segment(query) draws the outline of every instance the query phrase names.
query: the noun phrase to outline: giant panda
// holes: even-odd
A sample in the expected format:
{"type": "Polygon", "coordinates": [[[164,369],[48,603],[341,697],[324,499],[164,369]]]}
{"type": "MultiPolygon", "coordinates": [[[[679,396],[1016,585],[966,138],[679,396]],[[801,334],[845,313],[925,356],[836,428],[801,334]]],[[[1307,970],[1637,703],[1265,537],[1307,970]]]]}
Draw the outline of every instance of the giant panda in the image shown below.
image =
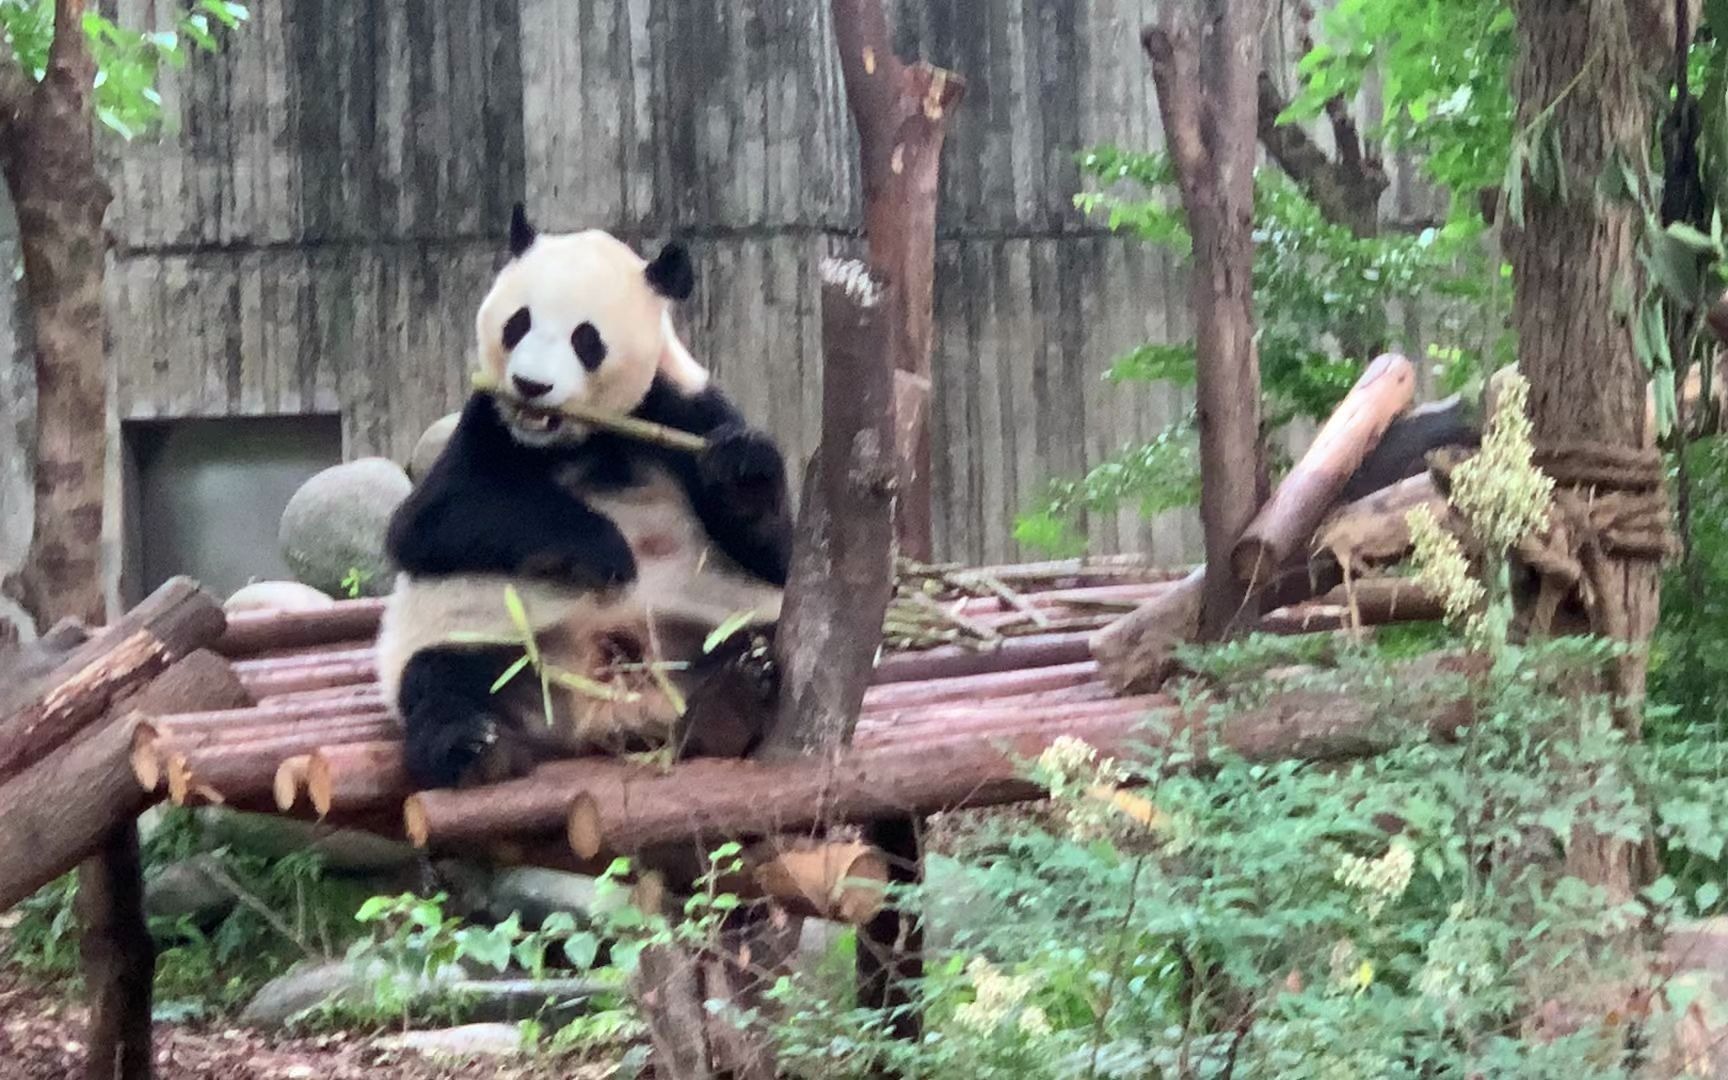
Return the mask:
{"type": "Polygon", "coordinates": [[[512,212],[507,257],[474,321],[483,387],[468,399],[446,447],[391,520],[385,546],[397,572],[376,643],[380,681],[404,728],[406,769],[414,783],[427,788],[489,783],[520,774],[545,758],[668,746],[687,754],[747,752],[772,699],[773,678],[763,645],[776,620],[788,567],[791,531],[785,463],[772,437],[748,426],[672,329],[671,304],[691,295],[694,274],[684,247],[669,243],[650,262],[603,230],[540,235],[519,204],[512,212]],[[701,453],[652,445],[574,421],[559,410],[574,401],[705,436],[701,453]],[[526,652],[519,617],[529,622],[540,666],[512,671],[526,652]],[[608,679],[597,686],[538,677],[536,670],[608,679]],[[722,627],[744,628],[716,648],[708,637],[722,627]],[[517,616],[505,604],[508,586],[521,601],[517,616]],[[645,663],[662,663],[661,675],[642,677],[645,663]]]}

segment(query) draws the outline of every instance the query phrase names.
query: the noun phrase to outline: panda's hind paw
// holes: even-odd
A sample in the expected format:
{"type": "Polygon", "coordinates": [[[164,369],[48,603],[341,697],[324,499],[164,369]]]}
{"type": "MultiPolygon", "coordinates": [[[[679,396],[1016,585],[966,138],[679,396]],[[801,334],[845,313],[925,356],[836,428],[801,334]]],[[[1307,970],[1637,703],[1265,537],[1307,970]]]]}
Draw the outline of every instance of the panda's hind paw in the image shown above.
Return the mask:
{"type": "Polygon", "coordinates": [[[495,720],[487,714],[479,714],[457,723],[445,723],[435,726],[410,727],[404,748],[405,768],[417,788],[428,789],[463,787],[492,780],[497,768],[499,729],[495,720]]]}

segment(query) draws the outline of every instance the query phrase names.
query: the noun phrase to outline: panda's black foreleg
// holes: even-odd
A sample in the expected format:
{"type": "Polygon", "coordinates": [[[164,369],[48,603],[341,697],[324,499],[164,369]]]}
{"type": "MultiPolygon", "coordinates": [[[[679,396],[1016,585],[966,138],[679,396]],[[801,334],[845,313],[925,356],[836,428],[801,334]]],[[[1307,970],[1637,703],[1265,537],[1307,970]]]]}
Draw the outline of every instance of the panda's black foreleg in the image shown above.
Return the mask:
{"type": "Polygon", "coordinates": [[[778,673],[773,661],[772,630],[738,633],[692,664],[684,678],[686,704],[674,740],[678,757],[748,757],[765,735],[774,717],[779,687],[778,673]]]}
{"type": "Polygon", "coordinates": [[[785,462],[778,447],[768,435],[739,423],[720,426],[708,435],[708,445],[697,461],[698,492],[695,506],[711,539],[746,570],[774,584],[783,586],[789,568],[793,529],[785,462]]]}
{"type": "Polygon", "coordinates": [[[404,760],[410,779],[420,788],[448,788],[495,782],[521,774],[532,764],[491,688],[515,659],[507,649],[432,649],[415,654],[404,668],[397,702],[404,724],[404,760]]]}

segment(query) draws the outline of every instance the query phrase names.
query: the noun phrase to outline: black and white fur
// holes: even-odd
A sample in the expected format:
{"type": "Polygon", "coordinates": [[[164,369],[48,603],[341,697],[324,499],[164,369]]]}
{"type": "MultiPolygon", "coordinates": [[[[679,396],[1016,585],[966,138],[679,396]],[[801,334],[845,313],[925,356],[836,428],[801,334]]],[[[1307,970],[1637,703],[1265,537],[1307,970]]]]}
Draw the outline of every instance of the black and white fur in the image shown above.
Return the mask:
{"type": "Polygon", "coordinates": [[[685,250],[670,244],[650,263],[602,231],[539,237],[518,206],[511,222],[510,255],[476,317],[481,364],[498,389],[471,396],[445,449],[392,520],[386,546],[399,571],[377,642],[381,682],[405,725],[407,768],[417,785],[435,787],[501,780],[552,756],[653,747],[672,740],[686,753],[738,754],[748,749],[773,697],[771,673],[761,662],[763,636],[776,621],[789,558],[791,530],[784,461],[772,438],[748,426],[671,329],[669,301],[687,298],[694,282],[685,250]],[[503,599],[508,585],[521,596],[544,665],[588,675],[613,661],[651,658],[688,665],[671,673],[678,692],[613,703],[553,684],[549,718],[540,680],[530,670],[493,689],[524,648],[498,640],[520,635],[503,599]],[[574,423],[557,410],[572,399],[707,437],[701,454],[659,447],[574,423]],[[747,612],[753,631],[710,653],[702,641],[721,622],[747,612]]]}

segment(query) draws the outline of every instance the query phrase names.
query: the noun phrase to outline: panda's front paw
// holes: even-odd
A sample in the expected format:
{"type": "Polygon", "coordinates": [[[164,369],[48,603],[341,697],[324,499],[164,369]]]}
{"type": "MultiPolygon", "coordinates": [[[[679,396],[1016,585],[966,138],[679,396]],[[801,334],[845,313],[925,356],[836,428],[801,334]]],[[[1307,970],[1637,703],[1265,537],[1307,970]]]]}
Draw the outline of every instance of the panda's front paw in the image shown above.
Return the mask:
{"type": "Polygon", "coordinates": [[[707,438],[707,445],[697,461],[703,480],[708,487],[752,491],[773,491],[784,483],[785,473],[784,461],[778,448],[770,437],[765,434],[742,425],[726,425],[714,430],[707,438]]]}
{"type": "Polygon", "coordinates": [[[499,739],[499,727],[495,718],[484,712],[459,717],[443,716],[432,722],[410,716],[404,747],[404,764],[410,779],[420,789],[455,788],[486,781],[495,770],[492,765],[499,739]]]}

